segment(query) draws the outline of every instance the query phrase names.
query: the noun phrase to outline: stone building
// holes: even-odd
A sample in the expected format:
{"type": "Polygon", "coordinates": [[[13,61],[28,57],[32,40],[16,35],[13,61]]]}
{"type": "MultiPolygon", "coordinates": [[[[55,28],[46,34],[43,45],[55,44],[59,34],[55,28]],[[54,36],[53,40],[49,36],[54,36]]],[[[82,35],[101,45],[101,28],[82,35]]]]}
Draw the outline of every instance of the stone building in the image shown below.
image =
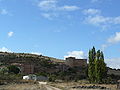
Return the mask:
{"type": "Polygon", "coordinates": [[[87,67],[87,59],[77,59],[74,57],[68,57],[67,59],[66,57],[66,62],[64,63],[70,67],[87,67]]]}

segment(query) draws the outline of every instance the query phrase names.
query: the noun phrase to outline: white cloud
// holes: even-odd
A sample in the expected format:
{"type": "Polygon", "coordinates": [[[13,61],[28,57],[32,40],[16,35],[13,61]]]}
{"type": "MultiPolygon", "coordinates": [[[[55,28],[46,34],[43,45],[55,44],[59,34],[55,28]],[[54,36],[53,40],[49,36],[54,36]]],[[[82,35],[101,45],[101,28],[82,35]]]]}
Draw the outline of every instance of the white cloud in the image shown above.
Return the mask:
{"type": "Polygon", "coordinates": [[[31,54],[40,55],[42,55],[42,53],[36,52],[31,52],[31,54]]]}
{"type": "Polygon", "coordinates": [[[115,24],[120,24],[120,16],[116,17],[113,19],[113,21],[115,24]]]}
{"type": "Polygon", "coordinates": [[[120,16],[112,17],[107,16],[103,16],[101,10],[92,8],[87,9],[83,10],[83,14],[85,14],[86,15],[84,21],[85,23],[97,26],[101,27],[103,30],[106,29],[107,29],[112,26],[115,25],[116,25],[120,24],[120,16]]]}
{"type": "Polygon", "coordinates": [[[108,64],[106,65],[112,68],[120,69],[120,58],[114,58],[112,59],[105,59],[105,62],[108,64]]]}
{"type": "Polygon", "coordinates": [[[59,7],[60,10],[69,11],[74,11],[80,9],[79,7],[75,6],[70,6],[66,5],[62,7],[59,7]]]}
{"type": "Polygon", "coordinates": [[[86,15],[91,15],[89,14],[93,15],[100,14],[102,12],[100,10],[96,9],[89,8],[89,9],[82,10],[84,11],[82,12],[86,15]]]}
{"type": "Polygon", "coordinates": [[[120,16],[116,17],[105,17],[101,15],[96,15],[94,16],[90,16],[86,17],[84,21],[85,23],[90,24],[101,27],[104,29],[104,28],[109,27],[113,25],[117,25],[120,24],[120,16]]]}
{"type": "Polygon", "coordinates": [[[0,47],[0,51],[3,52],[12,52],[10,50],[5,47],[2,47],[1,49],[0,47]]]}
{"type": "Polygon", "coordinates": [[[109,38],[108,39],[108,43],[116,43],[120,42],[120,32],[115,32],[117,33],[113,36],[109,38]]]}
{"type": "Polygon", "coordinates": [[[4,15],[8,14],[8,11],[5,9],[1,9],[0,12],[0,14],[4,15]]]}
{"type": "Polygon", "coordinates": [[[88,16],[85,20],[87,23],[95,25],[99,25],[103,24],[110,23],[109,21],[111,21],[111,18],[102,16],[97,15],[99,16],[88,16]]]}
{"type": "Polygon", "coordinates": [[[42,13],[41,15],[45,18],[49,19],[50,21],[52,19],[50,14],[48,13],[42,13]]]}
{"type": "Polygon", "coordinates": [[[41,10],[50,11],[74,11],[79,9],[79,7],[78,6],[68,5],[58,6],[57,2],[58,4],[58,0],[42,0],[44,1],[40,1],[38,4],[38,6],[41,10]]]}
{"type": "Polygon", "coordinates": [[[12,37],[14,33],[15,32],[8,32],[8,37],[12,37]]]}
{"type": "Polygon", "coordinates": [[[57,17],[59,16],[55,13],[41,13],[42,16],[47,19],[52,20],[54,18],[52,17],[57,17]]]}
{"type": "Polygon", "coordinates": [[[106,47],[113,45],[111,44],[119,43],[120,41],[120,32],[116,32],[115,35],[112,36],[108,38],[106,44],[104,44],[101,46],[103,51],[106,49],[104,48],[108,48],[106,47]]]}
{"type": "Polygon", "coordinates": [[[59,4],[59,0],[42,0],[40,1],[39,1],[37,6],[39,7],[41,11],[41,15],[46,18],[51,20],[51,18],[57,17],[61,15],[66,12],[75,11],[81,8],[77,7],[79,6],[71,5],[59,5],[58,2],[59,4]]]}
{"type": "Polygon", "coordinates": [[[73,51],[66,53],[69,55],[64,56],[64,59],[68,57],[74,57],[78,59],[82,59],[85,58],[84,52],[82,51],[73,51]]]}
{"type": "Polygon", "coordinates": [[[56,9],[56,5],[57,1],[55,0],[42,0],[44,1],[40,1],[38,4],[38,7],[43,10],[49,10],[56,9]]]}

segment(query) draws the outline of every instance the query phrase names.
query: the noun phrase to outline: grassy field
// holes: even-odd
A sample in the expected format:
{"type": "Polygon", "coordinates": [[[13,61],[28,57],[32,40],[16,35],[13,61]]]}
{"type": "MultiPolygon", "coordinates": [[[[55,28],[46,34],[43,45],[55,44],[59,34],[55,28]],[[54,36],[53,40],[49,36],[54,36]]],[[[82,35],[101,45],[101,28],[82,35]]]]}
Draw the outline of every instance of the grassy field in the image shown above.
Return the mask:
{"type": "Polygon", "coordinates": [[[41,90],[38,84],[10,84],[6,85],[2,85],[0,86],[0,90],[41,90]]]}
{"type": "MultiPolygon", "coordinates": [[[[79,82],[63,82],[59,83],[53,82],[48,82],[48,84],[46,85],[41,85],[37,83],[36,84],[30,83],[17,84],[13,83],[15,84],[0,85],[0,90],[90,90],[88,89],[83,89],[77,88],[78,89],[74,88],[71,87],[82,86],[92,86],[92,85],[105,87],[110,88],[106,90],[117,90],[116,87],[117,89],[117,85],[113,84],[88,84],[83,82],[85,81],[81,81],[79,82]],[[57,89],[58,88],[60,89],[57,89]]],[[[89,89],[92,90],[101,90],[99,89],[89,89]]]]}

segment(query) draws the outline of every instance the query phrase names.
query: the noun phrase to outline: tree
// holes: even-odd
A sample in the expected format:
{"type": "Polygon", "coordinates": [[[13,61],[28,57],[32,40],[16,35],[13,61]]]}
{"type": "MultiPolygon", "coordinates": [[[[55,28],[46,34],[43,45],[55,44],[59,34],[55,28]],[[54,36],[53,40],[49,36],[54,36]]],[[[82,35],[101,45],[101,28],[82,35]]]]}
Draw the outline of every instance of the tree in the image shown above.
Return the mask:
{"type": "Polygon", "coordinates": [[[95,71],[94,73],[95,67],[95,61],[96,51],[94,47],[93,46],[92,50],[89,50],[89,60],[88,71],[88,75],[90,82],[94,82],[95,80],[95,71]]]}
{"type": "Polygon", "coordinates": [[[101,66],[101,69],[100,67],[101,73],[101,77],[102,79],[106,78],[107,74],[107,67],[104,61],[104,56],[102,51],[101,50],[100,56],[100,60],[101,64],[100,62],[101,66]]]}
{"type": "Polygon", "coordinates": [[[107,70],[106,65],[104,61],[104,57],[103,52],[99,50],[96,52],[94,46],[93,49],[92,48],[89,52],[89,59],[88,72],[88,76],[91,83],[96,83],[94,82],[98,83],[102,83],[103,81],[103,80],[107,74],[107,70]]]}
{"type": "Polygon", "coordinates": [[[8,66],[8,72],[11,73],[17,74],[21,71],[20,70],[17,66],[13,65],[9,65],[11,66],[8,66]]]}
{"type": "Polygon", "coordinates": [[[100,59],[101,55],[100,50],[98,50],[96,55],[95,66],[95,82],[97,83],[101,81],[101,63],[100,59]]]}

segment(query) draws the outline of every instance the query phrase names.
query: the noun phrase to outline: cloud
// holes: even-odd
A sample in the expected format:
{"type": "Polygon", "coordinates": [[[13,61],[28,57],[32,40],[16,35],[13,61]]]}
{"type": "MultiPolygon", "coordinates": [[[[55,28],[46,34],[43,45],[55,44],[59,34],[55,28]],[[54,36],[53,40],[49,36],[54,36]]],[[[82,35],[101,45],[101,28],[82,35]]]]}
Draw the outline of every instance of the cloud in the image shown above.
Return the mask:
{"type": "Polygon", "coordinates": [[[42,16],[47,19],[52,20],[54,18],[52,17],[57,17],[59,16],[55,13],[41,13],[42,16]]]}
{"type": "Polygon", "coordinates": [[[1,15],[7,15],[8,13],[9,12],[5,9],[1,9],[0,12],[1,15]]]}
{"type": "Polygon", "coordinates": [[[49,10],[56,9],[57,0],[43,0],[38,2],[38,7],[43,10],[49,10]]]}
{"type": "Polygon", "coordinates": [[[101,46],[103,51],[106,49],[104,48],[108,48],[107,47],[120,42],[120,32],[116,32],[115,35],[112,36],[107,39],[106,44],[104,44],[101,46]]]}
{"type": "Polygon", "coordinates": [[[110,23],[108,22],[112,19],[108,17],[101,16],[97,15],[99,16],[88,16],[85,20],[86,22],[90,24],[97,25],[105,24],[110,23]]]}
{"type": "Polygon", "coordinates": [[[73,51],[66,53],[69,55],[64,56],[64,59],[68,57],[74,57],[78,59],[82,59],[85,58],[84,52],[82,51],[73,51]]]}
{"type": "Polygon", "coordinates": [[[112,43],[111,44],[120,42],[120,32],[115,32],[117,33],[113,36],[109,38],[108,38],[107,42],[108,40],[108,43],[112,43]]]}
{"type": "Polygon", "coordinates": [[[10,52],[12,51],[6,48],[7,47],[2,47],[1,49],[0,47],[0,51],[3,52],[10,52]]]}
{"type": "Polygon", "coordinates": [[[70,6],[66,5],[58,8],[60,9],[58,10],[69,11],[74,11],[80,9],[79,7],[75,6],[70,6]]]}
{"type": "Polygon", "coordinates": [[[46,18],[50,20],[55,17],[57,17],[61,15],[63,15],[63,13],[68,12],[75,11],[81,9],[77,6],[73,5],[59,5],[59,0],[42,0],[38,2],[37,5],[40,9],[41,11],[41,15],[46,18]]]}
{"type": "Polygon", "coordinates": [[[120,16],[116,17],[113,19],[114,24],[120,24],[120,16]]]}
{"type": "Polygon", "coordinates": [[[58,6],[57,2],[58,4],[58,0],[42,0],[44,1],[40,1],[38,4],[38,6],[41,10],[48,11],[74,11],[79,9],[79,7],[78,6],[70,5],[66,5],[58,6]]]}
{"type": "Polygon", "coordinates": [[[14,33],[15,32],[8,32],[8,37],[12,37],[14,33]]]}
{"type": "Polygon", "coordinates": [[[83,22],[87,24],[89,24],[100,27],[101,28],[104,30],[105,29],[107,29],[114,25],[119,25],[120,23],[120,16],[113,17],[107,16],[103,16],[101,10],[92,8],[88,8],[90,9],[85,9],[84,8],[83,13],[85,16],[84,21],[83,22]]]}
{"type": "Polygon", "coordinates": [[[36,52],[31,52],[31,54],[40,55],[42,55],[42,53],[36,52]]]}
{"type": "Polygon", "coordinates": [[[90,16],[86,17],[84,21],[85,23],[97,26],[104,28],[102,29],[109,27],[113,25],[117,25],[120,24],[120,16],[116,17],[105,17],[101,15],[97,15],[93,16],[90,16]]]}
{"type": "Polygon", "coordinates": [[[102,12],[100,10],[96,9],[89,8],[89,9],[82,10],[84,11],[82,12],[86,15],[93,15],[100,14],[102,12]]]}
{"type": "Polygon", "coordinates": [[[106,65],[112,68],[120,69],[120,58],[113,58],[111,59],[105,59],[105,62],[108,64],[106,65]]]}

